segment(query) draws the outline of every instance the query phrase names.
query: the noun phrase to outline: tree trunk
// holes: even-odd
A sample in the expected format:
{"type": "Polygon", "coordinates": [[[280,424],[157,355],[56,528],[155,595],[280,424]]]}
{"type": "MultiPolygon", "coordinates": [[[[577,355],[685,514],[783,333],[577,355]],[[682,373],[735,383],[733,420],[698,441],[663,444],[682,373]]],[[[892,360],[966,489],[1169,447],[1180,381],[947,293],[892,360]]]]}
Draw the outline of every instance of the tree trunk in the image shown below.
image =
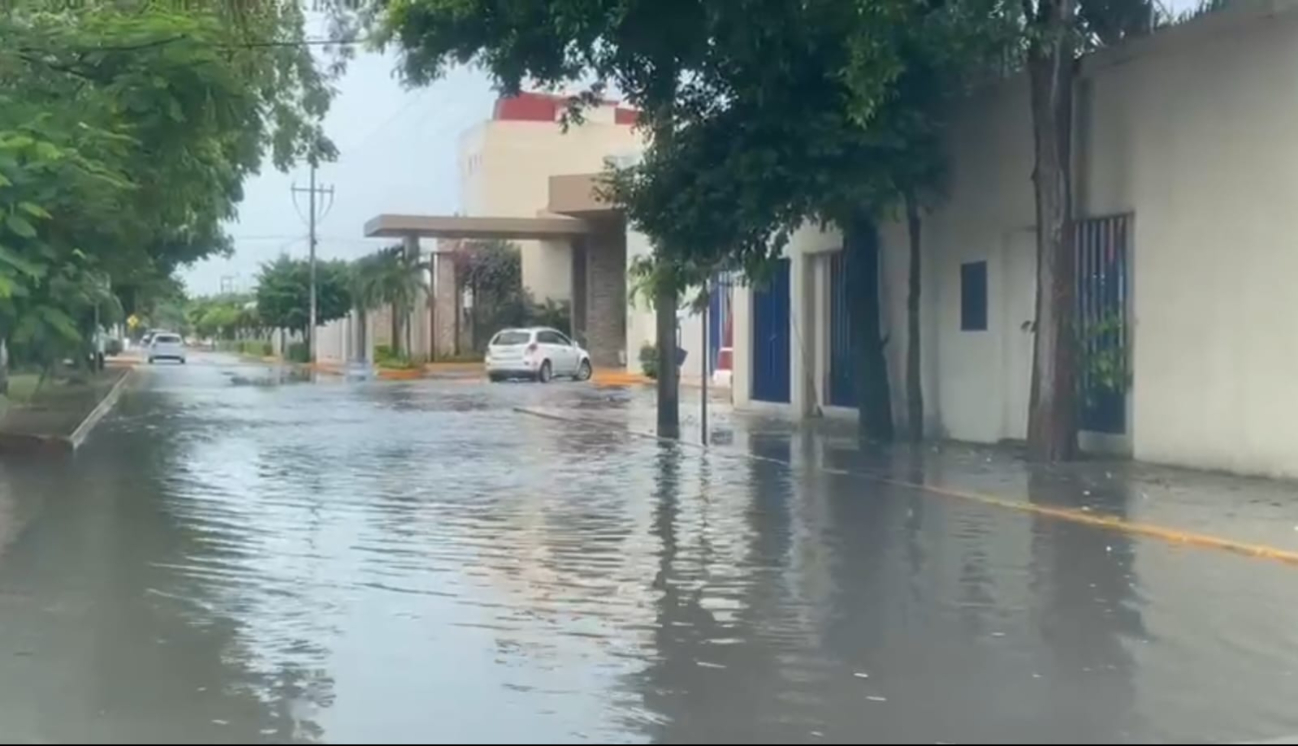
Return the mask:
{"type": "Polygon", "coordinates": [[[863,439],[878,442],[891,442],[894,438],[894,427],[891,406],[891,395],[884,349],[886,341],[882,338],[879,269],[879,239],[878,227],[873,217],[858,210],[844,224],[844,257],[848,273],[849,308],[852,331],[860,434],[863,439]]]}
{"type": "Polygon", "coordinates": [[[1073,89],[1076,64],[1072,31],[1074,11],[1073,0],[1039,0],[1037,31],[1030,46],[1028,62],[1035,151],[1034,185],[1036,208],[1037,252],[1037,283],[1035,337],[1027,448],[1032,459],[1047,462],[1071,459],[1076,454],[1076,419],[1077,397],[1075,386],[1074,293],[1075,262],[1071,220],[1071,132],[1073,89]]]}
{"type": "Polygon", "coordinates": [[[924,437],[924,412],[921,361],[921,333],[920,316],[922,247],[921,234],[922,225],[918,205],[913,193],[908,192],[905,196],[905,203],[909,245],[909,264],[907,310],[907,320],[908,330],[906,380],[908,427],[909,438],[913,442],[921,442],[924,437]]]}
{"type": "Polygon", "coordinates": [[[9,356],[6,340],[0,340],[0,396],[8,396],[9,392],[9,356]]]}
{"type": "Polygon", "coordinates": [[[402,348],[401,338],[402,328],[398,304],[394,302],[391,306],[391,351],[393,355],[399,355],[402,348]]]}
{"type": "Polygon", "coordinates": [[[657,392],[657,429],[660,436],[678,439],[680,434],[679,411],[679,378],[678,374],[676,336],[677,292],[670,282],[655,291],[654,303],[656,318],[657,355],[658,359],[657,392]]]}

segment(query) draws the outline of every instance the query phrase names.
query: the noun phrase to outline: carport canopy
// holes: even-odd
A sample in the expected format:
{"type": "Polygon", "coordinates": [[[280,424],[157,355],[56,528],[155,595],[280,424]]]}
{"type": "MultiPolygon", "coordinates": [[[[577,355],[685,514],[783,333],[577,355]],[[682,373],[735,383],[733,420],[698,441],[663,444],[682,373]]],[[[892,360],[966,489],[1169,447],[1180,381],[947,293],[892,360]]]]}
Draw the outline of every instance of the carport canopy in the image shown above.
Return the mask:
{"type": "Polygon", "coordinates": [[[482,217],[381,214],[366,222],[363,233],[367,237],[419,237],[457,239],[553,240],[566,239],[591,234],[592,226],[584,220],[565,217],[482,217]]]}

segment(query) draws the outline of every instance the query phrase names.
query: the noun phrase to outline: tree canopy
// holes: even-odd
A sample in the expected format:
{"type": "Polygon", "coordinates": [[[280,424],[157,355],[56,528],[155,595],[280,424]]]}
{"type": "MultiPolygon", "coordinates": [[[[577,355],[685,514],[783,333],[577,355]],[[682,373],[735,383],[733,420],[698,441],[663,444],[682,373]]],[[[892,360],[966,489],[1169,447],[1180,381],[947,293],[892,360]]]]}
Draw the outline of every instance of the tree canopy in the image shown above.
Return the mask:
{"type": "Polygon", "coordinates": [[[90,289],[108,287],[133,310],[148,304],[151,293],[168,294],[170,277],[177,268],[231,248],[221,224],[234,217],[245,180],[261,168],[265,153],[281,169],[302,158],[329,158],[334,151],[318,124],[332,96],[327,79],[303,45],[303,17],[299,4],[288,0],[190,5],[176,11],[149,2],[93,2],[61,10],[38,0],[15,0],[0,23],[0,171],[0,340],[32,328],[72,346],[81,340],[78,298],[91,298],[90,289]]]}
{"type": "MultiPolygon", "coordinates": [[[[256,306],[259,320],[266,328],[285,329],[304,334],[309,327],[310,264],[308,260],[291,258],[283,255],[274,261],[264,264],[258,279],[256,306]]],[[[336,261],[317,261],[317,322],[322,325],[346,316],[353,307],[351,288],[351,268],[347,262],[336,261]]]]}

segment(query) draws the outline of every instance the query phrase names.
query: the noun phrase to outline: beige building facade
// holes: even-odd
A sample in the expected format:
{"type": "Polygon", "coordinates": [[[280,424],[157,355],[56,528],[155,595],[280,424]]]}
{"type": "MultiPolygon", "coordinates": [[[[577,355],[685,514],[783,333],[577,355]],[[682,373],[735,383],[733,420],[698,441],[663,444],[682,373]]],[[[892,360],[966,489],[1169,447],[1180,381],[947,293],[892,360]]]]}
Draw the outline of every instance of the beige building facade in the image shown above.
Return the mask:
{"type": "MultiPolygon", "coordinates": [[[[1289,0],[1241,0],[1224,10],[1084,59],[1076,101],[1075,204],[1079,258],[1079,292],[1122,320],[1115,344],[1129,364],[1130,380],[1111,408],[1121,414],[1117,426],[1083,434],[1084,446],[1126,452],[1139,460],[1251,474],[1298,477],[1298,339],[1292,295],[1283,288],[1298,275],[1298,140],[1294,134],[1298,116],[1298,6],[1289,0]]],[[[1026,81],[1018,77],[973,97],[958,118],[950,139],[951,177],[944,204],[924,219],[922,301],[923,379],[928,435],[980,442],[1022,439],[1026,432],[1033,335],[1035,265],[1032,139],[1026,81]]],[[[759,329],[767,297],[743,287],[735,300],[735,400],[742,406],[809,414],[854,415],[854,409],[834,405],[835,318],[833,283],[840,236],[808,228],[788,246],[788,396],[770,403],[759,329]]],[[[882,292],[896,415],[904,416],[907,258],[905,229],[886,226],[882,292]]]]}
{"type": "MultiPolygon", "coordinates": [[[[642,148],[642,135],[634,126],[634,111],[610,103],[586,110],[583,122],[564,127],[560,119],[564,106],[564,97],[538,93],[525,93],[498,101],[491,118],[465,132],[460,139],[459,169],[463,211],[465,216],[534,217],[548,205],[551,175],[598,173],[606,168],[606,160],[642,148]]],[[[567,241],[518,241],[521,250],[523,283],[538,302],[548,299],[563,301],[573,299],[572,248],[567,241]]]]}

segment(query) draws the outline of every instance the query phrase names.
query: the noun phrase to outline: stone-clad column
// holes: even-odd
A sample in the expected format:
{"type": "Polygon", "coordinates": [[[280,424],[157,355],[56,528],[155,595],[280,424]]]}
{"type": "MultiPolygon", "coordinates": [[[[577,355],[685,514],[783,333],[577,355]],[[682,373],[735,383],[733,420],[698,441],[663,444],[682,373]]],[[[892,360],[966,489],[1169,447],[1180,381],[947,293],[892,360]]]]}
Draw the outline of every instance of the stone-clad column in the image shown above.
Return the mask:
{"type": "Polygon", "coordinates": [[[458,248],[459,242],[455,240],[439,240],[434,257],[433,293],[432,312],[433,334],[433,354],[435,358],[449,356],[455,353],[456,340],[458,295],[455,261],[455,252],[458,248]]]}

